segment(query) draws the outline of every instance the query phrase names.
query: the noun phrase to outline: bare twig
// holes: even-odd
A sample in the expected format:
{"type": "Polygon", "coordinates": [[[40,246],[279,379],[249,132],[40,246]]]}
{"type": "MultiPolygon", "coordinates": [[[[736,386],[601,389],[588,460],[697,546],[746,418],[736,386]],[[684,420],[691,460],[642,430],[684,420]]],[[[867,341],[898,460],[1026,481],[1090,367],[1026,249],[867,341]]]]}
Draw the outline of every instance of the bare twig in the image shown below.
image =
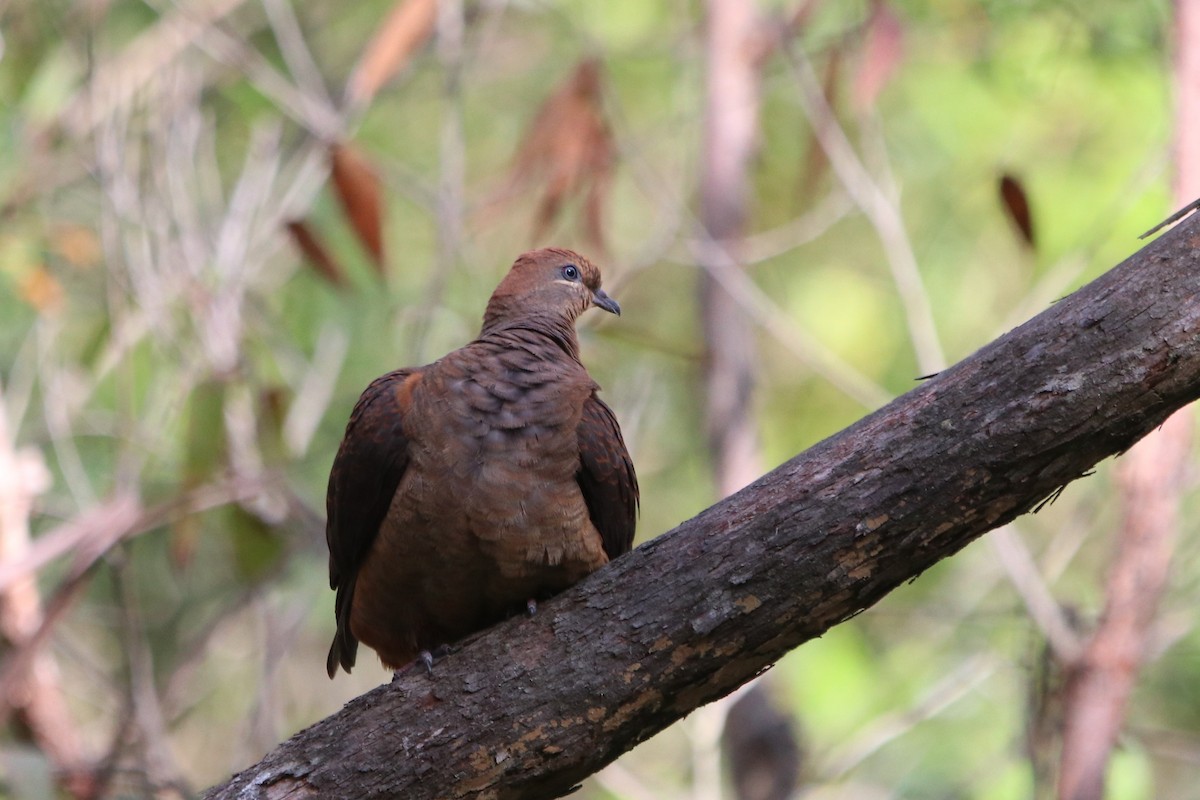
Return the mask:
{"type": "Polygon", "coordinates": [[[60,117],[65,127],[77,138],[83,139],[113,114],[132,103],[140,91],[159,77],[165,69],[198,40],[204,31],[242,6],[245,0],[195,0],[190,3],[166,10],[153,26],[124,48],[119,55],[101,64],[92,78],[65,107],[60,117]]]}
{"type": "Polygon", "coordinates": [[[919,366],[924,373],[934,373],[944,367],[945,359],[937,334],[929,301],[898,205],[872,177],[862,163],[825,98],[818,78],[806,54],[785,40],[781,49],[791,66],[799,91],[800,101],[811,123],[814,134],[843,185],[877,231],[905,311],[906,320],[919,366]]]}
{"type": "Polygon", "coordinates": [[[336,384],[336,379],[349,349],[349,340],[344,331],[327,323],[320,331],[311,363],[305,371],[303,378],[294,395],[294,399],[288,410],[283,427],[284,440],[290,452],[297,457],[307,452],[310,442],[327,410],[336,384]]]}
{"type": "Polygon", "coordinates": [[[149,507],[142,507],[132,496],[119,496],[40,536],[23,557],[7,560],[0,568],[0,592],[34,574],[51,561],[69,553],[74,555],[67,576],[79,574],[87,570],[119,541],[150,531],[180,517],[234,502],[248,501],[272,485],[275,479],[271,477],[228,476],[214,482],[182,493],[175,498],[149,507]]]}
{"type": "Polygon", "coordinates": [[[787,350],[845,394],[868,409],[885,405],[893,395],[852,367],[799,326],[768,297],[729,256],[720,257],[723,251],[715,245],[708,249],[709,260],[704,267],[742,307],[751,312],[752,318],[787,350]]]}
{"type": "Polygon", "coordinates": [[[1200,199],[1196,199],[1169,216],[1165,219],[1139,236],[1138,239],[1145,239],[1163,228],[1173,224],[1188,215],[1200,209],[1200,199]]]}
{"type": "Polygon", "coordinates": [[[933,719],[969,694],[989,678],[997,669],[997,662],[990,656],[977,654],[964,661],[948,674],[927,688],[912,707],[878,718],[848,743],[824,757],[826,764],[817,770],[825,780],[836,781],[845,777],[866,758],[923,722],[933,719]]]}
{"type": "Polygon", "coordinates": [[[833,191],[816,203],[810,211],[775,228],[748,235],[743,240],[745,265],[750,265],[775,258],[814,241],[843,219],[852,207],[852,203],[846,194],[833,191]]]}
{"type": "Polygon", "coordinates": [[[321,72],[308,46],[290,0],[261,0],[276,40],[279,44],[281,53],[293,78],[306,94],[321,98],[322,104],[331,110],[335,104],[329,93],[321,72]]]}
{"type": "Polygon", "coordinates": [[[20,554],[8,554],[0,562],[0,592],[4,592],[16,584],[33,576],[49,563],[68,554],[74,554],[76,559],[91,561],[107,550],[136,526],[144,511],[133,495],[119,495],[103,503],[95,505],[75,518],[41,535],[20,554]]]}
{"type": "Polygon", "coordinates": [[[1059,662],[1066,665],[1075,663],[1082,652],[1082,644],[1059,604],[1050,591],[1040,571],[1015,526],[1009,525],[995,530],[989,541],[1016,592],[1023,602],[1031,618],[1045,637],[1059,662]]]}
{"type": "MultiPolygon", "coordinates": [[[[282,74],[240,36],[222,27],[220,16],[199,15],[194,19],[188,19],[188,44],[197,48],[219,63],[235,68],[260,91],[272,100],[280,110],[319,139],[329,142],[340,139],[346,126],[341,114],[327,99],[325,93],[312,93],[298,86],[282,74]]],[[[162,0],[150,0],[155,7],[162,0]]],[[[165,14],[169,13],[166,8],[159,8],[165,14]]]]}
{"type": "MultiPolygon", "coordinates": [[[[664,175],[662,162],[650,159],[634,144],[635,136],[620,127],[616,138],[623,162],[631,167],[640,189],[666,218],[630,265],[617,275],[614,285],[617,291],[637,274],[661,260],[697,265],[709,271],[739,305],[743,313],[802,364],[864,408],[875,409],[891,400],[894,395],[866,376],[817,339],[755,284],[732,256],[723,252],[706,233],[681,193],[688,188],[687,177],[692,170],[681,165],[677,175],[664,175]],[[682,252],[672,254],[671,250],[685,232],[682,252]],[[713,258],[707,265],[701,258],[702,250],[713,258]]],[[[793,237],[798,245],[822,230],[828,217],[838,215],[838,203],[832,198],[813,212],[817,216],[805,215],[773,232],[764,232],[765,241],[753,236],[747,238],[747,263],[782,254],[778,249],[793,237]]],[[[619,123],[623,118],[618,97],[606,95],[606,107],[612,109],[612,119],[619,123]]]]}

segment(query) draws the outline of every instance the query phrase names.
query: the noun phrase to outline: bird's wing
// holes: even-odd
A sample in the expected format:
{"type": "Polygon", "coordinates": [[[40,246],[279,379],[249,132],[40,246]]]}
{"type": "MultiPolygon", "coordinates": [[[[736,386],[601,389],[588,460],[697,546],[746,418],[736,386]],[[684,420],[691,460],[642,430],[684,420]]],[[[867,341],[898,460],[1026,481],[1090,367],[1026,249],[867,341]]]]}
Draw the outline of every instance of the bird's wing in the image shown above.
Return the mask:
{"type": "Polygon", "coordinates": [[[408,440],[404,431],[404,418],[411,399],[412,386],[421,378],[420,370],[402,369],[387,374],[373,381],[360,397],[352,413],[331,470],[327,494],[327,517],[326,538],[329,551],[330,586],[337,591],[335,602],[337,629],[327,660],[327,671],[332,678],[340,664],[348,671],[354,665],[358,642],[350,629],[350,614],[357,574],[379,530],[408,464],[408,440]]]}
{"type": "Polygon", "coordinates": [[[614,415],[607,405],[594,394],[585,402],[577,435],[580,452],[580,467],[577,477],[592,522],[601,535],[605,552],[612,559],[628,551],[632,547],[639,504],[639,491],[635,471],[614,415]]]}

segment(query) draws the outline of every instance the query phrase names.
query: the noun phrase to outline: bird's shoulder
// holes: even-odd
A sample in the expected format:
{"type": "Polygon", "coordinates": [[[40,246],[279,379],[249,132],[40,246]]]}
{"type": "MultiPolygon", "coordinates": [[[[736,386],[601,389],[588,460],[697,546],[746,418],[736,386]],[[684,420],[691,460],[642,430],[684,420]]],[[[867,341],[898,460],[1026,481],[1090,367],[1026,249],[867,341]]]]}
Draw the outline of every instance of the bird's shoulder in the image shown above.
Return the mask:
{"type": "Polygon", "coordinates": [[[412,398],[425,376],[425,369],[409,367],[392,371],[372,381],[360,396],[351,414],[331,470],[326,499],[327,513],[326,538],[330,553],[330,583],[336,588],[342,575],[355,571],[372,543],[410,460],[407,413],[413,402],[412,398]]]}
{"type": "Polygon", "coordinates": [[[474,412],[488,414],[517,406],[540,407],[557,404],[578,409],[587,397],[598,388],[580,361],[563,350],[553,339],[534,329],[510,328],[485,335],[429,365],[423,387],[422,413],[436,413],[434,409],[462,407],[474,412]]]}

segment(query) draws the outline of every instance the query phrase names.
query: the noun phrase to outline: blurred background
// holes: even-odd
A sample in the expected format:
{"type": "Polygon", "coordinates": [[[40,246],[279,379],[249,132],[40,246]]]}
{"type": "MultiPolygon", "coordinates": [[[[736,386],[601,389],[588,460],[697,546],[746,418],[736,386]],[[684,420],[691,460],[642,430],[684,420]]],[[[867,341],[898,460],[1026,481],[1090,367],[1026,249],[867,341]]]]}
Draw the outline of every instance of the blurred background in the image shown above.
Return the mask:
{"type": "MultiPolygon", "coordinates": [[[[323,536],[325,479],[351,407],[369,380],[392,368],[429,361],[473,338],[488,294],[519,252],[551,242],[590,254],[625,314],[581,319],[582,357],[620,419],[642,483],[641,542],[663,532],[1030,317],[1139,248],[1137,236],[1195,195],[1197,76],[1198,2],[987,0],[607,0],[365,0],[355,3],[279,0],[12,0],[0,6],[0,715],[0,792],[9,797],[188,797],[391,676],[365,651],[353,676],[323,674],[333,621],[323,536]]],[[[1200,540],[1193,534],[1196,480],[1185,413],[1146,457],[1130,454],[1066,489],[1054,503],[966,548],[860,616],[790,654],[748,693],[699,711],[585,782],[580,798],[1020,798],[1056,796],[1096,751],[1112,798],[1200,798],[1200,540]]]]}

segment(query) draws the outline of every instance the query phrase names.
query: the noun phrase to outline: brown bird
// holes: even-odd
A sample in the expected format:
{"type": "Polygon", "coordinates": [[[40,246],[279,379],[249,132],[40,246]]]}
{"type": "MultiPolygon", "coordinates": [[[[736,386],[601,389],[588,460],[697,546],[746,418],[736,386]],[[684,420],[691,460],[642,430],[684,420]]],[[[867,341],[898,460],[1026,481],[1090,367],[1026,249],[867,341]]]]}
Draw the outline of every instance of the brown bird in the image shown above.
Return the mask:
{"type": "Polygon", "coordinates": [[[386,668],[398,668],[419,657],[430,665],[430,651],[492,624],[571,585],[632,547],[639,496],[636,475],[616,420],[580,360],[574,321],[591,305],[619,315],[620,306],[602,290],[599,270],[577,252],[546,248],[520,255],[489,300],[478,339],[426,366],[400,369],[376,379],[363,393],[353,411],[332,468],[327,495],[327,540],[337,628],[327,659],[328,675],[354,667],[359,640],[376,650],[386,668]]]}

